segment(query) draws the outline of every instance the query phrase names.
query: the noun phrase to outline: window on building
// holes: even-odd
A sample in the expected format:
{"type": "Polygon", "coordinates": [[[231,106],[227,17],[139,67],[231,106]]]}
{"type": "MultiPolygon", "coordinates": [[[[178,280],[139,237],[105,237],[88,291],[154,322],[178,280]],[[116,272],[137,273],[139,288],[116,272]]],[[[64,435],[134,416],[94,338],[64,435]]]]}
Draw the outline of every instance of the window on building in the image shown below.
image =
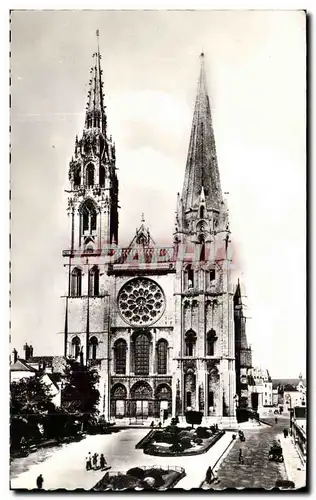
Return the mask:
{"type": "Polygon", "coordinates": [[[213,407],[214,405],[214,393],[213,391],[209,391],[208,396],[208,405],[209,407],[213,407]]]}
{"type": "Polygon", "coordinates": [[[94,185],[94,171],[95,173],[94,166],[91,164],[89,164],[86,169],[86,185],[89,187],[94,185]]]}
{"type": "Polygon", "coordinates": [[[72,356],[76,359],[79,357],[80,353],[80,347],[81,343],[79,337],[78,338],[77,336],[72,339],[72,356]]]}
{"type": "Polygon", "coordinates": [[[100,186],[104,186],[105,184],[105,170],[104,166],[101,166],[100,169],[100,186]]]}
{"type": "Polygon", "coordinates": [[[157,370],[158,374],[166,374],[167,372],[167,363],[168,347],[168,343],[166,340],[162,339],[158,341],[157,346],[157,370]]]}
{"type": "Polygon", "coordinates": [[[149,375],[149,365],[150,347],[150,343],[148,338],[145,334],[141,333],[136,337],[134,353],[135,357],[135,375],[149,375]]]}
{"type": "Polygon", "coordinates": [[[209,356],[214,356],[215,344],[215,343],[217,339],[216,333],[214,329],[212,329],[207,333],[206,338],[206,355],[209,356]]]}
{"type": "Polygon", "coordinates": [[[193,330],[189,330],[185,335],[185,355],[188,356],[194,356],[195,354],[196,335],[194,331],[193,330]]]}
{"type": "Polygon", "coordinates": [[[114,365],[115,363],[114,370],[116,374],[126,375],[126,361],[127,345],[125,340],[121,339],[120,339],[115,342],[114,347],[114,365]]]}
{"type": "Polygon", "coordinates": [[[194,287],[194,272],[191,266],[188,266],[187,269],[188,288],[193,287],[194,287]]]}
{"type": "Polygon", "coordinates": [[[77,169],[74,173],[74,185],[78,187],[79,185],[80,187],[81,181],[81,174],[80,169],[77,169]]]}
{"type": "Polygon", "coordinates": [[[210,282],[211,284],[214,280],[215,281],[216,276],[215,269],[211,269],[210,272],[210,282]]]}
{"type": "Polygon", "coordinates": [[[200,218],[203,219],[204,217],[204,206],[201,206],[200,209],[200,218]]]}
{"type": "Polygon", "coordinates": [[[98,339],[94,336],[89,339],[89,359],[93,359],[93,360],[97,359],[97,355],[98,339]]]}
{"type": "Polygon", "coordinates": [[[72,270],[71,279],[71,288],[70,292],[72,297],[80,297],[81,295],[82,275],[82,273],[80,269],[76,268],[72,270]]]}
{"type": "Polygon", "coordinates": [[[186,405],[187,407],[191,407],[192,405],[192,394],[189,390],[186,394],[186,405]]]}
{"type": "Polygon", "coordinates": [[[92,296],[98,296],[99,294],[99,271],[98,267],[94,266],[89,272],[89,295],[92,296]]]}
{"type": "Polygon", "coordinates": [[[82,214],[82,225],[83,233],[87,234],[92,234],[92,232],[96,230],[97,217],[97,213],[94,205],[92,201],[91,200],[87,200],[83,206],[81,216],[82,214]]]}
{"type": "Polygon", "coordinates": [[[205,261],[205,238],[203,234],[200,234],[199,237],[199,241],[201,246],[200,249],[200,261],[203,262],[205,261]]]}

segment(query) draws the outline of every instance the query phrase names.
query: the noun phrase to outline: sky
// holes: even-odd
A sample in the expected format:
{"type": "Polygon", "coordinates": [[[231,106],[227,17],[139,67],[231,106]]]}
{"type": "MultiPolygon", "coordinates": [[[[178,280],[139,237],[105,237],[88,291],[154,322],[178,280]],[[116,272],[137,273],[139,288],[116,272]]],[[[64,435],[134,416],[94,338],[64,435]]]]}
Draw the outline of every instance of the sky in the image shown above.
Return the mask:
{"type": "Polygon", "coordinates": [[[227,195],[234,249],[237,253],[246,295],[247,337],[252,346],[254,364],[268,369],[272,377],[295,377],[306,372],[306,213],[305,18],[303,12],[282,11],[14,11],[11,20],[11,188],[12,279],[11,344],[22,355],[24,342],[32,343],[36,355],[63,354],[63,307],[64,273],[61,251],[69,247],[69,240],[65,190],[68,186],[68,165],[74,150],[75,135],[82,133],[92,55],[96,47],[96,30],[100,29],[100,45],[109,130],[116,144],[118,174],[120,185],[120,245],[128,245],[140,223],[142,211],[156,244],[172,244],[177,194],[182,188],[199,68],[199,53],[204,53],[222,189],[227,195]]]}

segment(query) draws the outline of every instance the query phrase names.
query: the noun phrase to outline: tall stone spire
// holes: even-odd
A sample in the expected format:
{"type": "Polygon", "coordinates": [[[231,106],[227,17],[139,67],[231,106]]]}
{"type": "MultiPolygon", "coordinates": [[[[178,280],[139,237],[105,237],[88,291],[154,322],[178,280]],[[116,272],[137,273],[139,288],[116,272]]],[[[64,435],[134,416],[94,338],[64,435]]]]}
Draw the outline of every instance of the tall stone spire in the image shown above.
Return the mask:
{"type": "Polygon", "coordinates": [[[90,70],[91,76],[89,82],[88,100],[86,109],[85,128],[89,129],[94,128],[99,128],[105,134],[106,122],[105,108],[103,100],[104,97],[103,92],[102,72],[100,63],[101,57],[99,49],[99,29],[96,33],[97,37],[97,51],[93,55],[93,64],[90,70]]]}
{"type": "Polygon", "coordinates": [[[218,168],[215,141],[205,74],[204,61],[204,55],[202,52],[200,56],[201,66],[196,99],[193,117],[191,134],[186,167],[182,196],[184,211],[197,208],[202,188],[204,188],[205,200],[207,209],[219,209],[222,197],[219,172],[218,168]]]}

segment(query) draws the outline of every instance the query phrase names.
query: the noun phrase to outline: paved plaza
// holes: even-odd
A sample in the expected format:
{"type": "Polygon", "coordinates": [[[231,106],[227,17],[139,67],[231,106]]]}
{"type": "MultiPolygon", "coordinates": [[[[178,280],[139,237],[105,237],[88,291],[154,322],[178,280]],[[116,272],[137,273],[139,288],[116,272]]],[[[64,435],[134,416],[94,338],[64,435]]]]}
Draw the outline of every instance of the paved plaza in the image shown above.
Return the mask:
{"type": "Polygon", "coordinates": [[[280,417],[277,424],[275,424],[274,418],[264,419],[272,425],[264,425],[250,429],[245,428],[244,432],[246,439],[245,443],[237,440],[234,446],[221,464],[217,472],[218,477],[220,481],[214,485],[214,489],[220,490],[227,488],[262,488],[269,489],[273,488],[278,480],[290,480],[294,481],[296,489],[305,486],[305,471],[297,471],[296,475],[291,474],[288,464],[293,463],[292,457],[295,453],[295,448],[289,436],[285,441],[282,432],[284,428],[289,428],[289,419],[280,417]],[[272,443],[276,438],[281,440],[284,456],[284,463],[279,463],[268,460],[269,450],[272,443]],[[242,449],[242,453],[244,458],[244,464],[239,464],[239,450],[242,449]]]}
{"type": "MultiPolygon", "coordinates": [[[[158,465],[163,467],[175,465],[185,467],[186,475],[175,487],[187,489],[200,487],[205,478],[206,472],[209,466],[215,467],[220,481],[211,487],[218,489],[231,488],[251,488],[255,487],[272,488],[278,479],[293,479],[287,474],[286,463],[268,462],[268,450],[273,439],[280,434],[288,422],[283,419],[277,425],[269,426],[263,425],[259,427],[246,425],[244,427],[246,442],[242,443],[238,440],[232,441],[232,432],[227,432],[206,454],[184,457],[156,457],[144,454],[142,449],[135,449],[135,445],[147,434],[148,429],[140,428],[128,428],[109,435],[89,436],[81,441],[48,450],[44,453],[40,450],[26,458],[14,460],[11,465],[11,489],[33,489],[36,484],[36,479],[39,474],[43,474],[45,490],[52,490],[63,488],[71,490],[78,488],[90,489],[100,480],[104,473],[100,471],[85,471],[85,458],[89,452],[94,453],[104,453],[107,461],[113,471],[126,471],[132,467],[148,465],[158,465]],[[245,462],[244,466],[238,463],[239,449],[242,445],[245,462]]],[[[286,451],[287,455],[292,449],[288,440],[286,451]]],[[[302,472],[299,486],[303,485],[302,477],[306,473],[302,472]]]]}
{"type": "MultiPolygon", "coordinates": [[[[117,433],[106,435],[89,436],[80,442],[66,445],[54,452],[42,462],[30,466],[28,470],[23,472],[11,480],[11,489],[35,488],[37,475],[42,474],[44,479],[44,488],[50,490],[61,488],[72,489],[78,488],[89,489],[94,486],[104,473],[100,471],[85,471],[85,458],[89,452],[94,453],[104,453],[107,461],[114,471],[126,471],[132,467],[146,465],[172,466],[177,465],[185,468],[186,476],[178,483],[176,487],[188,489],[200,486],[205,477],[207,468],[214,465],[218,458],[228,446],[232,438],[232,432],[227,432],[206,454],[184,457],[156,457],[144,454],[142,449],[135,449],[135,445],[148,433],[148,429],[124,429],[117,433]]],[[[12,468],[12,476],[14,471],[14,462],[12,468]]]]}

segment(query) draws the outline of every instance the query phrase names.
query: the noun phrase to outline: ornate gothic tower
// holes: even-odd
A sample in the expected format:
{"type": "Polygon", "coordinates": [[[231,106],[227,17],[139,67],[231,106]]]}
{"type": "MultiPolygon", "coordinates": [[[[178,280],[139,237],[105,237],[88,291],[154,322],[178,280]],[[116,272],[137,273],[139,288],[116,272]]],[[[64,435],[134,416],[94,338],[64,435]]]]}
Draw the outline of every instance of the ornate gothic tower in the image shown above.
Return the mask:
{"type": "MultiPolygon", "coordinates": [[[[88,100],[83,131],[81,138],[76,137],[74,153],[69,166],[68,212],[69,226],[69,249],[63,251],[67,288],[65,295],[66,306],[64,334],[64,356],[71,356],[86,364],[99,366],[101,373],[108,374],[109,299],[107,279],[108,264],[104,257],[109,250],[109,246],[116,248],[118,237],[118,181],[116,173],[116,164],[115,146],[108,132],[107,119],[105,111],[100,53],[98,44],[97,50],[93,55],[93,61],[89,83],[88,100]]],[[[107,376],[101,380],[100,387],[104,409],[106,404],[107,376]]]]}
{"type": "Polygon", "coordinates": [[[182,197],[178,196],[174,242],[178,250],[178,256],[175,288],[176,316],[174,340],[177,344],[178,360],[177,376],[180,387],[178,394],[178,409],[182,414],[189,407],[203,412],[205,417],[228,417],[227,421],[232,421],[235,417],[235,396],[236,392],[233,293],[230,272],[228,211],[222,196],[210,106],[207,90],[204,63],[204,54],[200,54],[201,65],[183,188],[182,197]]]}

